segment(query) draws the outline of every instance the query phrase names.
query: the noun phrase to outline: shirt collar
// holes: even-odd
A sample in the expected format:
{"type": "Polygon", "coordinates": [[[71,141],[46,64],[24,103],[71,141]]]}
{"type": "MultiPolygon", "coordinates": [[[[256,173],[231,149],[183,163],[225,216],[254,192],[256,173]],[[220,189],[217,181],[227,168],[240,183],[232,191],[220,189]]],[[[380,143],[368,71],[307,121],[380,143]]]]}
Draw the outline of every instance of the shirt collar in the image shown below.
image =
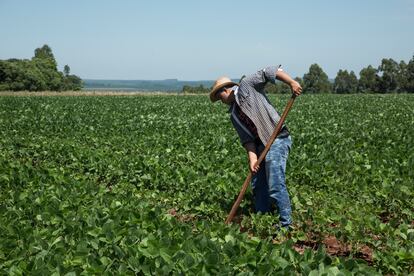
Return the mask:
{"type": "Polygon", "coordinates": [[[235,101],[239,106],[239,101],[238,97],[239,87],[240,86],[236,85],[232,87],[233,92],[234,90],[235,101]]]}
{"type": "Polygon", "coordinates": [[[237,95],[239,87],[238,85],[234,85],[231,89],[232,89],[233,92],[234,90],[235,101],[231,104],[229,108],[228,113],[232,113],[234,110],[235,104],[238,104],[237,95]]]}
{"type": "Polygon", "coordinates": [[[234,85],[231,89],[232,89],[233,92],[234,90],[235,95],[237,95],[239,86],[238,85],[234,85]]]}

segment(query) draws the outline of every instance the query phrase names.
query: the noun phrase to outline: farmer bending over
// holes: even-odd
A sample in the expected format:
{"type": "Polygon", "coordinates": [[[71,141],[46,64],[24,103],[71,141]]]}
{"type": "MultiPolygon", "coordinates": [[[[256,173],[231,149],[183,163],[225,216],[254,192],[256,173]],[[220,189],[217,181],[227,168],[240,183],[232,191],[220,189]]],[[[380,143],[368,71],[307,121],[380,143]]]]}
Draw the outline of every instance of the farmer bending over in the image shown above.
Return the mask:
{"type": "Polygon", "coordinates": [[[276,206],[279,213],[281,226],[287,228],[292,223],[291,214],[291,205],[285,181],[285,171],[288,154],[291,147],[291,139],[288,128],[284,125],[276,139],[272,145],[264,161],[261,166],[255,164],[270,138],[277,124],[280,119],[279,115],[268,99],[265,94],[264,87],[268,81],[275,83],[276,78],[277,79],[289,85],[293,93],[300,95],[302,91],[302,87],[286,73],[279,67],[268,67],[242,79],[240,84],[233,82],[227,77],[221,77],[217,79],[210,94],[210,98],[212,102],[219,100],[230,106],[229,112],[231,113],[230,119],[240,138],[241,143],[246,150],[248,155],[250,169],[253,173],[252,184],[256,212],[260,212],[265,213],[270,211],[272,204],[276,206]]]}

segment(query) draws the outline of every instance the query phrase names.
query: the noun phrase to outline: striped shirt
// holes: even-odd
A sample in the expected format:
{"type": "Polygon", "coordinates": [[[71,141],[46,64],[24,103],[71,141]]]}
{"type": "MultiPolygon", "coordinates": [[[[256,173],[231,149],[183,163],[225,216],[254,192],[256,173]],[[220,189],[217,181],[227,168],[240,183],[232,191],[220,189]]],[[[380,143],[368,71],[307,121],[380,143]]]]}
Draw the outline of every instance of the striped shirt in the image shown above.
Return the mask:
{"type": "Polygon", "coordinates": [[[235,106],[235,111],[237,115],[238,119],[240,119],[240,121],[250,132],[255,139],[259,139],[259,138],[256,126],[254,124],[247,115],[242,112],[240,108],[236,103],[235,106]]]}
{"type": "MultiPolygon", "coordinates": [[[[275,83],[278,67],[273,66],[262,69],[253,74],[242,79],[238,87],[234,86],[235,94],[235,101],[230,108],[231,114],[231,120],[238,134],[243,145],[248,142],[254,142],[257,140],[251,130],[243,123],[237,110],[239,108],[253,123],[256,128],[258,136],[261,142],[266,145],[270,138],[277,124],[280,119],[279,115],[265,94],[264,87],[268,81],[275,83]]],[[[283,135],[289,135],[287,128],[284,128],[283,135]]]]}

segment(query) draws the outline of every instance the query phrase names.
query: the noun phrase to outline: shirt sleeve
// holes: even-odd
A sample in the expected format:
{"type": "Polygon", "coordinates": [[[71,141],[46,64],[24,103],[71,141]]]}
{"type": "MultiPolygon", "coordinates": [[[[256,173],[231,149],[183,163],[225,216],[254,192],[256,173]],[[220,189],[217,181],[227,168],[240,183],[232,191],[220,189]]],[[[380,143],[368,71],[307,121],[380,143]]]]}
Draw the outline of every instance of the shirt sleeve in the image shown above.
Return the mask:
{"type": "MultiPolygon", "coordinates": [[[[279,70],[280,66],[281,65],[277,66],[270,66],[257,71],[257,72],[251,75],[246,77],[240,82],[240,86],[243,87],[247,88],[248,91],[251,91],[248,87],[255,89],[253,90],[263,94],[265,93],[264,89],[267,82],[275,83],[276,81],[276,75],[279,70]]],[[[241,90],[245,90],[247,89],[243,89],[241,90]]],[[[249,93],[247,92],[245,91],[245,93],[249,93]]]]}
{"type": "Polygon", "coordinates": [[[242,80],[246,82],[249,84],[254,87],[264,85],[269,81],[274,84],[276,80],[276,74],[279,68],[280,68],[280,64],[279,66],[271,66],[264,68],[249,76],[248,76],[242,80]]]}

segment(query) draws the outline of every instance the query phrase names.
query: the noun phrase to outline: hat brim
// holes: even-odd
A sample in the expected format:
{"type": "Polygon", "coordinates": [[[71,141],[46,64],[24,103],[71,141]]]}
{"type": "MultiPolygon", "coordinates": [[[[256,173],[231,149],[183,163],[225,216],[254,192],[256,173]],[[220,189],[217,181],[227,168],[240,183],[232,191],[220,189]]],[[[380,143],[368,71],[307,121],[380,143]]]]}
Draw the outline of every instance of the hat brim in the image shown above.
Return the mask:
{"type": "Polygon", "coordinates": [[[213,102],[215,102],[219,100],[217,93],[221,88],[232,85],[238,85],[237,83],[233,82],[229,81],[231,82],[226,82],[219,85],[213,88],[211,92],[210,93],[210,100],[213,102]]]}

